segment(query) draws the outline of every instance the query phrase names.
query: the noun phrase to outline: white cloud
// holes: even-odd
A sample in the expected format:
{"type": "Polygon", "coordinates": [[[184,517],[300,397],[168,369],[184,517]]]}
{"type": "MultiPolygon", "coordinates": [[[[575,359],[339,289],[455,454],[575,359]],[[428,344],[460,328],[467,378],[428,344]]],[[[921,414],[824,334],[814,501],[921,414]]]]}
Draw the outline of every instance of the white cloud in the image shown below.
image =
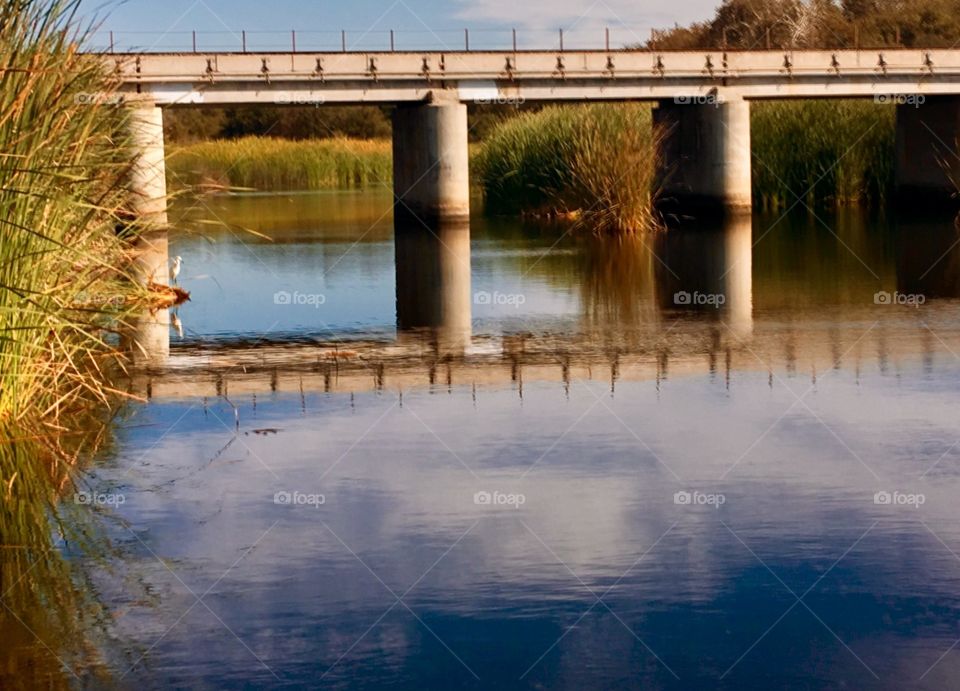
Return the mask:
{"type": "Polygon", "coordinates": [[[590,31],[601,32],[604,27],[609,27],[623,42],[645,40],[651,27],[662,28],[704,19],[712,15],[718,0],[688,0],[680,5],[663,0],[640,2],[633,0],[539,0],[523,3],[516,0],[459,0],[460,7],[455,16],[466,21],[485,22],[502,26],[515,26],[521,30],[554,31],[561,26],[572,35],[590,31]]]}

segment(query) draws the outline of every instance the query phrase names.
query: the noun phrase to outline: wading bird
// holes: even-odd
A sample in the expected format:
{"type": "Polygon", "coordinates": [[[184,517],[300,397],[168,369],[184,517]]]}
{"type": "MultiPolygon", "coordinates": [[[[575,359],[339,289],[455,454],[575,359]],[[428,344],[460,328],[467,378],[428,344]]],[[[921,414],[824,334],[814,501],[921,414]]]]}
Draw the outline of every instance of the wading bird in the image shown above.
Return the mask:
{"type": "Polygon", "coordinates": [[[178,254],[174,259],[171,269],[171,278],[173,282],[177,282],[177,279],[181,268],[182,258],[178,254]]]}

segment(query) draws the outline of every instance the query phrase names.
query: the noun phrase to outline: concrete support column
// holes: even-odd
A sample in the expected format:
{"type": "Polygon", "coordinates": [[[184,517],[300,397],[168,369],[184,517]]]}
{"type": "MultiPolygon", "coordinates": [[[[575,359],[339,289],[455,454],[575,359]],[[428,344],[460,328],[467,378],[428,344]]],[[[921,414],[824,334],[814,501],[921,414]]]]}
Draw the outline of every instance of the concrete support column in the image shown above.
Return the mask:
{"type": "Polygon", "coordinates": [[[150,281],[165,285],[169,283],[166,199],[165,167],[162,110],[152,103],[136,104],[130,118],[130,136],[136,157],[130,171],[129,185],[131,200],[131,209],[141,225],[142,230],[136,244],[137,255],[136,260],[138,274],[145,283],[150,281]]]}
{"type": "Polygon", "coordinates": [[[662,130],[664,138],[658,161],[656,184],[659,191],[658,207],[667,212],[696,215],[713,215],[727,211],[750,209],[751,195],[750,103],[742,99],[720,101],[715,95],[702,98],[686,98],[660,102],[653,112],[654,125],[662,130]]]}
{"type": "Polygon", "coordinates": [[[434,90],[428,103],[412,105],[400,105],[395,109],[393,119],[393,164],[395,203],[395,216],[413,215],[427,221],[441,219],[464,218],[469,214],[468,142],[467,111],[466,105],[459,102],[456,96],[434,90]]]}
{"type": "Polygon", "coordinates": [[[896,106],[896,137],[895,182],[898,201],[916,210],[935,205],[943,206],[956,202],[957,185],[960,185],[960,159],[958,155],[958,137],[960,133],[960,96],[927,96],[921,103],[918,98],[896,106]]]}

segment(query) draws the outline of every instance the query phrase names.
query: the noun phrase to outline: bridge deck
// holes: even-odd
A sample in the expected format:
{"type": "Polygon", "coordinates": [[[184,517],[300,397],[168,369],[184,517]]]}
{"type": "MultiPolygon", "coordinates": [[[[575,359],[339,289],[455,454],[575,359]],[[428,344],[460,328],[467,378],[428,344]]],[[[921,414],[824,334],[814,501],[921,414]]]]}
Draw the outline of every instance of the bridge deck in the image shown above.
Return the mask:
{"type": "Polygon", "coordinates": [[[143,53],[103,55],[129,97],[149,99],[161,104],[182,104],[370,102],[392,103],[424,100],[436,88],[456,89],[461,102],[487,102],[527,100],[626,100],[696,98],[880,97],[960,93],[960,49],[923,50],[897,49],[872,51],[854,50],[653,52],[645,50],[374,52],[143,53]]]}

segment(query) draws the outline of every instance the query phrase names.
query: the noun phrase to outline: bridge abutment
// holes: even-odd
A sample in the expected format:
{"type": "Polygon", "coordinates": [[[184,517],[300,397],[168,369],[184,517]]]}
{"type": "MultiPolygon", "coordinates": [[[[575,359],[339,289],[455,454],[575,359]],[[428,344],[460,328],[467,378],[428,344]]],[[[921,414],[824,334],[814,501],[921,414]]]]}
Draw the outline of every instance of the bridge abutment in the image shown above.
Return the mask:
{"type": "Polygon", "coordinates": [[[723,215],[728,212],[746,210],[751,207],[751,173],[750,110],[748,101],[741,99],[725,101],[709,95],[702,100],[697,98],[681,98],[660,101],[653,111],[654,124],[663,139],[657,164],[658,207],[665,212],[698,215],[723,215]]]}
{"type": "Polygon", "coordinates": [[[134,148],[135,158],[129,172],[129,186],[132,212],[137,217],[141,230],[136,242],[136,266],[139,277],[145,282],[153,282],[164,285],[169,284],[167,224],[167,194],[166,190],[162,109],[152,103],[134,105],[129,124],[131,143],[134,148]]]}
{"type": "Polygon", "coordinates": [[[895,188],[898,201],[916,208],[956,204],[957,186],[960,182],[960,159],[958,155],[958,137],[960,133],[960,96],[931,96],[896,105],[896,122],[895,188]]]}
{"type": "Polygon", "coordinates": [[[426,221],[465,218],[469,215],[469,189],[467,107],[454,97],[434,90],[428,103],[413,105],[398,105],[393,114],[393,168],[395,204],[395,217],[414,216],[426,221]]]}

